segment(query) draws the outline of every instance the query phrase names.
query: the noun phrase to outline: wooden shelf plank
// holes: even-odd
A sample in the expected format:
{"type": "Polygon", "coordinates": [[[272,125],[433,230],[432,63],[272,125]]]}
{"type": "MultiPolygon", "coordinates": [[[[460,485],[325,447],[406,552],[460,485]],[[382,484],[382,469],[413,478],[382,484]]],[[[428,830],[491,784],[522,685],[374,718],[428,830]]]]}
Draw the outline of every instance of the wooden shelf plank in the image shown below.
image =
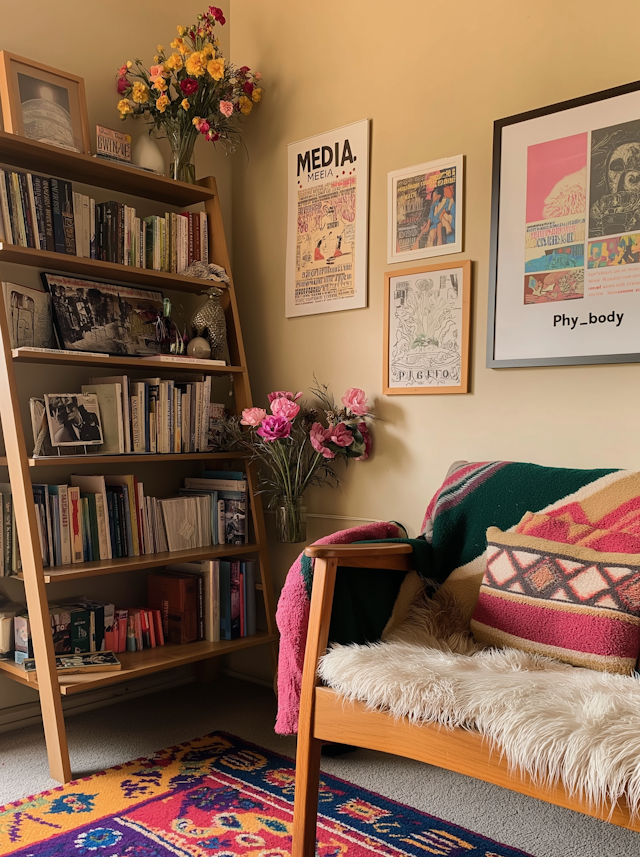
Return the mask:
{"type": "Polygon", "coordinates": [[[7,458],[6,456],[0,456],[0,467],[6,467],[8,463],[7,458]]]}
{"type": "Polygon", "coordinates": [[[88,366],[94,366],[107,369],[118,368],[147,372],[152,369],[161,371],[227,375],[231,373],[241,374],[245,371],[245,367],[239,366],[224,366],[193,359],[193,364],[181,361],[174,363],[151,358],[143,358],[113,355],[101,355],[97,356],[80,352],[71,354],[63,352],[50,351],[44,352],[25,347],[11,350],[14,363],[31,363],[88,366]]]}
{"type": "Polygon", "coordinates": [[[124,572],[151,569],[166,565],[250,554],[264,552],[266,547],[253,544],[244,545],[227,545],[203,547],[131,557],[102,560],[53,567],[44,569],[44,583],[60,582],[124,572]]]}
{"type": "MultiPolygon", "coordinates": [[[[149,454],[132,454],[53,456],[30,458],[28,462],[30,467],[35,468],[39,467],[86,466],[102,466],[110,464],[132,464],[174,461],[180,461],[233,460],[246,458],[248,453],[238,452],[203,452],[201,453],[149,454]]],[[[6,466],[6,459],[0,458],[0,467],[4,462],[6,466]]]]}
{"type": "MultiPolygon", "coordinates": [[[[158,672],[239,650],[253,647],[277,641],[277,635],[261,631],[255,635],[230,641],[221,641],[216,643],[202,642],[180,645],[169,643],[163,646],[138,652],[125,652],[116,654],[122,665],[122,669],[112,672],[87,673],[63,677],[59,677],[60,691],[62,695],[72,695],[98,687],[132,680],[154,672],[158,672]]],[[[38,690],[37,677],[28,677],[23,668],[11,661],[0,660],[0,672],[7,676],[38,690]]]]}
{"type": "Polygon", "coordinates": [[[37,142],[21,136],[0,132],[0,163],[23,168],[31,172],[43,173],[110,190],[177,206],[187,206],[213,199],[214,194],[209,188],[180,182],[130,167],[122,166],[92,157],[72,152],[37,142]]]}
{"type": "MultiPolygon", "coordinates": [[[[104,280],[122,282],[142,286],[149,290],[165,289],[200,294],[206,287],[211,285],[211,281],[143,268],[128,266],[65,254],[0,242],[0,262],[17,264],[64,272],[83,277],[87,276],[104,280]]],[[[216,288],[227,288],[226,284],[222,282],[215,282],[216,288]]]]}

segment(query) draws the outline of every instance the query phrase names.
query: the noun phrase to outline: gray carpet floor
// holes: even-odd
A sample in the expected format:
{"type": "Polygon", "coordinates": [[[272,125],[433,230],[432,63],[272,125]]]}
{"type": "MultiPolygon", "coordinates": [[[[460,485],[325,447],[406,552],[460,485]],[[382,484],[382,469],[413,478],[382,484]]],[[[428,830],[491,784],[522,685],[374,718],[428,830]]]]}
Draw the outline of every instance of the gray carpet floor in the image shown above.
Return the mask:
{"type": "MultiPolygon", "coordinates": [[[[539,857],[629,857],[640,854],[640,835],[449,771],[371,751],[361,750],[343,757],[323,760],[323,770],[393,799],[539,857]]],[[[211,684],[191,684],[69,717],[67,723],[74,776],[85,775],[221,729],[292,758],[295,754],[295,740],[274,734],[275,698],[271,690],[223,676],[211,684]]],[[[0,805],[57,785],[49,778],[42,729],[33,727],[0,735],[0,805]]]]}

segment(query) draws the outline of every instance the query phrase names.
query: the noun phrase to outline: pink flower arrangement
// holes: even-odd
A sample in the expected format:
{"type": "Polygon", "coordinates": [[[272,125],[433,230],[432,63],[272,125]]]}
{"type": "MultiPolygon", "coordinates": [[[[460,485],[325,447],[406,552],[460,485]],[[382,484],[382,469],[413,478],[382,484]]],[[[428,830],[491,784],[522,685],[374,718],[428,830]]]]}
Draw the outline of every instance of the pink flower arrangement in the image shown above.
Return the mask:
{"type": "Polygon", "coordinates": [[[236,445],[249,451],[261,464],[262,489],[270,493],[272,497],[299,498],[311,484],[321,485],[327,482],[338,483],[334,467],[339,458],[365,461],[371,454],[372,440],[367,421],[374,418],[370,411],[364,391],[358,388],[349,388],[342,398],[343,409],[336,405],[326,386],[317,384],[312,391],[320,401],[321,408],[308,408],[301,402],[302,392],[278,390],[268,394],[270,416],[264,408],[252,407],[243,411],[234,440],[236,445]],[[326,426],[317,419],[318,411],[323,411],[326,426]],[[248,431],[239,430],[239,426],[246,426],[248,431]]]}

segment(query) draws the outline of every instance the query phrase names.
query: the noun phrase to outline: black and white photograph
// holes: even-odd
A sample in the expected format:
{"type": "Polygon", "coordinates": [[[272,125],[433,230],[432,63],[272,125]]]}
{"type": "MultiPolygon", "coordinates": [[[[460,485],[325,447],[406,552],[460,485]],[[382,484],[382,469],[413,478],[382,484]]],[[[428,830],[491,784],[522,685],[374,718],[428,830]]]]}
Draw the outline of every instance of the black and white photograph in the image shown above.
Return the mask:
{"type": "Polygon", "coordinates": [[[594,130],[591,136],[591,151],[590,168],[591,176],[589,221],[589,238],[595,238],[601,236],[618,235],[640,229],[640,119],[594,130]]]}
{"type": "Polygon", "coordinates": [[[12,348],[29,347],[56,348],[56,344],[53,330],[51,308],[51,298],[48,292],[8,282],[3,282],[2,286],[12,348]]]}
{"type": "Polygon", "coordinates": [[[42,276],[45,287],[51,295],[54,321],[62,349],[95,352],[117,355],[146,356],[158,353],[159,347],[156,336],[156,323],[163,311],[163,296],[161,292],[140,290],[119,285],[102,283],[43,272],[42,276]]]}
{"type": "Polygon", "coordinates": [[[96,394],[59,393],[61,394],[44,394],[51,443],[53,447],[65,447],[79,445],[98,445],[103,443],[103,437],[99,409],[98,399],[96,394]]]}

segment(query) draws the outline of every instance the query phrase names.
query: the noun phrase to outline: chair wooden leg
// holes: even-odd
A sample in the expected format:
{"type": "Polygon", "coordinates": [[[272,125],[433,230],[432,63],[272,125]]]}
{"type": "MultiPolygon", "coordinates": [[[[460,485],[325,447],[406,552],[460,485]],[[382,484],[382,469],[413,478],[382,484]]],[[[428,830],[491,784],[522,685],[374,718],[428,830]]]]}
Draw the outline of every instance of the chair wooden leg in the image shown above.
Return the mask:
{"type": "Polygon", "coordinates": [[[315,857],[316,849],[316,835],[320,763],[322,742],[308,735],[303,736],[299,735],[296,758],[296,780],[291,857],[315,857]]]}

